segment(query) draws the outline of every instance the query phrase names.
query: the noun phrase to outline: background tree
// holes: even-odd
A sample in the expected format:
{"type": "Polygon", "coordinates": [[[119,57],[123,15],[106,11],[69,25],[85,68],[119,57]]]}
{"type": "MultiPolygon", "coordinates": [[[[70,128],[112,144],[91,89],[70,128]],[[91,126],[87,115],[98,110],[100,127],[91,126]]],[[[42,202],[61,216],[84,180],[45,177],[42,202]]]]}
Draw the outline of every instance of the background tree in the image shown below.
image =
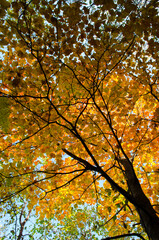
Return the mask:
{"type": "Polygon", "coordinates": [[[19,194],[28,200],[28,209],[39,203],[36,210],[40,215],[49,218],[51,214],[55,214],[59,220],[71,213],[71,205],[76,201],[80,204],[85,203],[97,206],[98,213],[106,222],[110,237],[125,234],[146,232],[141,236],[149,239],[157,240],[159,235],[158,201],[158,187],[157,183],[158,173],[158,135],[159,114],[158,65],[158,1],[90,1],[70,1],[20,0],[18,1],[3,1],[1,15],[1,41],[3,58],[1,64],[1,97],[5,103],[5,111],[8,121],[7,126],[2,123],[0,148],[1,152],[1,201],[3,202],[19,194]]]}
{"type": "Polygon", "coordinates": [[[36,216],[35,211],[36,205],[32,210],[28,210],[27,206],[27,202],[24,204],[24,199],[20,198],[16,198],[14,202],[11,200],[7,201],[3,207],[5,207],[5,211],[1,212],[0,217],[1,221],[0,228],[0,239],[3,240],[13,239],[18,240],[33,240],[64,239],[71,239],[75,238],[81,240],[85,240],[90,239],[95,240],[99,239],[99,236],[106,236],[107,232],[104,226],[104,220],[98,216],[97,216],[95,207],[89,206],[80,206],[76,204],[72,206],[70,214],[65,216],[62,220],[58,221],[55,216],[52,216],[48,219],[45,218],[41,219],[36,216]],[[77,221],[78,218],[81,221],[77,221]],[[103,226],[100,226],[103,222],[103,226]]]}
{"type": "Polygon", "coordinates": [[[33,239],[29,233],[26,233],[26,226],[29,219],[30,218],[31,210],[27,211],[26,208],[27,203],[24,203],[23,199],[20,199],[16,198],[16,201],[18,200],[18,204],[17,202],[11,200],[11,199],[4,204],[3,207],[4,211],[0,213],[1,222],[0,229],[1,230],[0,235],[0,239],[4,240],[9,239],[21,240],[26,239],[33,239]],[[3,222],[3,226],[2,224],[3,222]]]}

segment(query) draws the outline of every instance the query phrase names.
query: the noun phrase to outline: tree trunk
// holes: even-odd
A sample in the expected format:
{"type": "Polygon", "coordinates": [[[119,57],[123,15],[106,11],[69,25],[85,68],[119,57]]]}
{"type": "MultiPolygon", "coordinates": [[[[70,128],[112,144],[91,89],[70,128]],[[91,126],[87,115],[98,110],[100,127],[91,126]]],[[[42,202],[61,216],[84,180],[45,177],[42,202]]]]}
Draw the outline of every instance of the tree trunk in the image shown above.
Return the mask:
{"type": "Polygon", "coordinates": [[[159,219],[149,200],[144,193],[142,189],[138,179],[135,173],[133,166],[130,161],[124,160],[119,161],[121,162],[124,167],[125,171],[125,174],[128,186],[131,193],[137,204],[135,206],[138,213],[139,214],[142,226],[145,230],[150,240],[159,240],[159,219]]]}

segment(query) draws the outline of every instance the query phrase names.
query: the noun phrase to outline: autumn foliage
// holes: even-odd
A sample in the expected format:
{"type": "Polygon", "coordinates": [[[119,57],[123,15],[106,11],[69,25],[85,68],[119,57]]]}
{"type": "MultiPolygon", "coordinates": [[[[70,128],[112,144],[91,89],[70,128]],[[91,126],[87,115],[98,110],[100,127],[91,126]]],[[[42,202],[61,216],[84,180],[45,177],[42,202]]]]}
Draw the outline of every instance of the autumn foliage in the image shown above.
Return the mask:
{"type": "MultiPolygon", "coordinates": [[[[158,4],[156,0],[144,1],[127,1],[123,0],[115,1],[87,1],[21,0],[17,1],[4,0],[1,4],[4,11],[1,11],[1,49],[2,59],[0,65],[1,70],[0,95],[0,151],[1,156],[0,169],[0,195],[2,203],[19,195],[28,200],[28,209],[36,205],[36,212],[41,218],[45,217],[49,218],[54,215],[60,220],[71,213],[71,206],[75,204],[87,204],[96,206],[97,212],[105,221],[105,227],[110,237],[122,234],[136,233],[147,239],[157,240],[159,235],[158,175],[159,171],[158,159],[159,149],[159,94],[158,81],[159,19],[158,4]]],[[[81,221],[78,215],[76,221],[81,221]]]]}

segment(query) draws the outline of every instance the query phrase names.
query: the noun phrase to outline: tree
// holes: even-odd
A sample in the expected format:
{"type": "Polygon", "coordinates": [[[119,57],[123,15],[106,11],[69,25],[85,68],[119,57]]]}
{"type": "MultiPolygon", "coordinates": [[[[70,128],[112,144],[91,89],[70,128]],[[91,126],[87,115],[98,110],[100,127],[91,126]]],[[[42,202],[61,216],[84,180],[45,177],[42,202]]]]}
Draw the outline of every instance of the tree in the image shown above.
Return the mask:
{"type": "Polygon", "coordinates": [[[5,113],[7,124],[2,121],[0,150],[1,148],[1,201],[3,202],[20,194],[23,198],[27,199],[29,210],[38,203],[36,210],[41,216],[49,217],[55,213],[59,220],[71,212],[71,205],[76,202],[96,205],[98,214],[104,219],[110,236],[131,236],[135,234],[148,239],[157,240],[159,235],[158,198],[159,191],[157,183],[158,177],[159,106],[158,73],[158,17],[158,1],[153,0],[147,1],[127,1],[123,0],[115,1],[91,1],[33,0],[28,1],[24,0],[14,1],[5,0],[2,4],[4,11],[1,11],[1,41],[3,57],[1,63],[1,81],[0,92],[2,100],[0,104],[5,107],[5,113]]]}
{"type": "MultiPolygon", "coordinates": [[[[9,239],[22,240],[26,239],[27,236],[31,237],[31,235],[27,233],[28,234],[24,234],[24,230],[26,229],[26,225],[30,217],[31,211],[32,210],[27,211],[26,208],[27,203],[24,203],[23,199],[21,199],[18,201],[18,205],[14,200],[14,203],[11,199],[2,206],[5,207],[5,217],[4,215],[4,211],[0,213],[0,219],[2,219],[3,225],[0,226],[1,231],[0,234],[0,239],[4,240],[9,239]]],[[[28,239],[32,239],[34,238],[30,238],[28,239]]]]}
{"type": "Polygon", "coordinates": [[[28,210],[27,206],[27,202],[20,198],[20,199],[16,198],[16,201],[9,200],[4,204],[6,213],[3,217],[4,211],[0,215],[0,219],[2,219],[3,225],[0,226],[0,239],[5,240],[9,239],[22,240],[33,240],[64,239],[71,239],[75,238],[81,240],[86,240],[88,239],[97,240],[99,236],[103,235],[103,236],[107,234],[106,229],[105,231],[104,225],[99,228],[99,222],[101,223],[103,220],[96,215],[96,210],[91,206],[81,206],[81,208],[76,205],[73,206],[70,214],[65,216],[62,221],[58,221],[55,216],[50,217],[52,218],[46,219],[47,218],[39,219],[35,214],[36,204],[32,210],[28,210]],[[80,221],[76,220],[80,214],[80,221]]]}

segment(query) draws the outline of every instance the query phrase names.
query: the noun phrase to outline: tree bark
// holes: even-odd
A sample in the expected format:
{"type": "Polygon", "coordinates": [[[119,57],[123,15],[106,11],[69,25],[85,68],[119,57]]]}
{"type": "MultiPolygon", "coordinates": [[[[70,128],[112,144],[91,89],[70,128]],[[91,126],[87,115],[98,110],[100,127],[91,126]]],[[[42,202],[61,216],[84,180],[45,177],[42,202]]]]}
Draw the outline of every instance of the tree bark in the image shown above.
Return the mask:
{"type": "Polygon", "coordinates": [[[125,174],[128,186],[131,193],[137,204],[136,206],[135,206],[138,213],[139,214],[142,226],[145,230],[150,240],[159,240],[159,219],[149,200],[144,193],[142,189],[138,179],[135,173],[133,166],[131,162],[129,162],[125,159],[120,161],[124,168],[125,172],[125,174]]]}

